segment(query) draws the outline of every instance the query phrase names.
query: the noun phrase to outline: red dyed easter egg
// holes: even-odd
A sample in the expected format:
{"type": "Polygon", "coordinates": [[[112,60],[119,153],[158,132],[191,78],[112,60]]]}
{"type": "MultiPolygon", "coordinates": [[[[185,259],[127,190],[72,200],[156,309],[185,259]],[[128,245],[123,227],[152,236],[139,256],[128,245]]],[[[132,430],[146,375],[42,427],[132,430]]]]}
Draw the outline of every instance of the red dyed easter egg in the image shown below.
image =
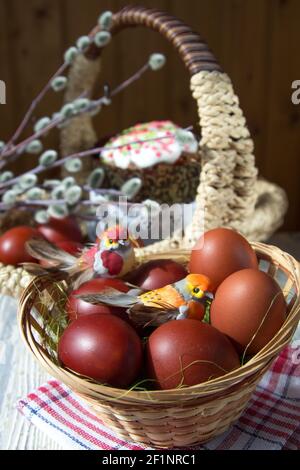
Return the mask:
{"type": "Polygon", "coordinates": [[[84,283],[70,294],[67,304],[67,312],[70,320],[74,320],[79,317],[94,314],[113,314],[119,316],[124,319],[127,319],[126,309],[118,307],[95,305],[91,304],[77,297],[79,295],[96,294],[108,288],[112,288],[124,293],[128,292],[129,288],[122,280],[111,278],[97,278],[84,283]]]}
{"type": "Polygon", "coordinates": [[[32,238],[41,237],[41,234],[35,229],[30,227],[24,226],[18,226],[9,230],[3,234],[0,238],[0,261],[7,265],[17,265],[20,263],[29,262],[33,262],[36,260],[27,253],[26,246],[26,242],[32,238]]]}
{"type": "Polygon", "coordinates": [[[80,374],[91,378],[106,385],[122,388],[128,387],[136,378],[140,370],[142,362],[142,343],[135,331],[130,325],[113,315],[103,315],[95,314],[93,315],[83,316],[77,319],[68,326],[60,339],[58,347],[58,357],[64,366],[80,374]]]}
{"type": "Polygon", "coordinates": [[[208,324],[192,319],[174,320],[166,323],[159,327],[150,335],[147,346],[147,361],[149,376],[156,381],[159,388],[164,389],[173,389],[182,386],[189,386],[196,385],[209,380],[223,375],[227,372],[239,367],[240,364],[238,355],[228,338],[213,327],[208,324]]]}

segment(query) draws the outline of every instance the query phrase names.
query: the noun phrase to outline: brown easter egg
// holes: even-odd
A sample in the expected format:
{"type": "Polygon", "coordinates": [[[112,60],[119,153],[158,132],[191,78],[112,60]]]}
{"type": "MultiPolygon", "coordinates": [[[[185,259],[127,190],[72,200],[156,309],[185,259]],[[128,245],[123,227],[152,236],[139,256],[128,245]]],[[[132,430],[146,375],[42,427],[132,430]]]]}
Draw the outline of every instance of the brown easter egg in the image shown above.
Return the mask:
{"type": "Polygon", "coordinates": [[[84,242],[80,227],[75,217],[70,216],[63,219],[50,218],[50,220],[46,224],[42,224],[38,226],[37,230],[42,234],[45,239],[52,243],[56,244],[63,241],[72,241],[80,243],[84,242]]]}
{"type": "Polygon", "coordinates": [[[142,265],[136,270],[132,274],[128,279],[129,279],[131,283],[140,287],[145,290],[152,290],[157,289],[176,282],[186,277],[188,273],[184,267],[178,263],[170,259],[162,259],[160,260],[156,260],[150,261],[142,265]]]}
{"type": "Polygon", "coordinates": [[[150,336],[147,346],[147,359],[148,371],[150,378],[155,380],[160,389],[173,389],[182,386],[190,386],[198,384],[223,375],[228,372],[240,366],[238,355],[228,338],[210,325],[193,319],[170,321],[157,328],[150,336]]]}
{"type": "Polygon", "coordinates": [[[32,262],[36,261],[33,257],[29,255],[26,249],[26,242],[33,238],[41,237],[40,233],[35,229],[31,227],[23,226],[17,226],[5,232],[0,238],[0,262],[1,262],[7,265],[18,265],[19,263],[32,262]]]}
{"type": "Polygon", "coordinates": [[[189,267],[190,273],[204,274],[209,277],[215,290],[219,286],[224,279],[233,273],[242,269],[251,268],[258,269],[258,262],[255,252],[245,238],[238,233],[230,229],[224,228],[217,228],[204,233],[196,244],[191,253],[189,267]]]}
{"type": "Polygon", "coordinates": [[[91,378],[106,385],[122,388],[129,386],[136,378],[140,370],[142,362],[142,344],[137,334],[132,327],[122,320],[113,315],[104,315],[96,314],[94,315],[82,316],[73,322],[67,327],[59,341],[58,350],[58,355],[60,360],[64,366],[80,374],[91,378]]]}
{"type": "Polygon", "coordinates": [[[254,354],[261,350],[274,336],[278,332],[285,320],[286,316],[286,303],[282,291],[276,281],[268,274],[255,269],[246,269],[237,272],[226,278],[218,288],[211,306],[210,317],[212,325],[220,331],[227,335],[235,344],[242,354],[245,350],[247,355],[254,354]]]}
{"type": "Polygon", "coordinates": [[[118,307],[99,305],[94,305],[78,298],[79,295],[95,294],[99,293],[105,289],[112,288],[121,292],[128,292],[129,288],[122,280],[111,278],[97,278],[84,283],[70,294],[67,304],[67,311],[69,319],[72,321],[79,317],[94,314],[114,314],[124,319],[127,318],[126,310],[122,308],[118,307]]]}

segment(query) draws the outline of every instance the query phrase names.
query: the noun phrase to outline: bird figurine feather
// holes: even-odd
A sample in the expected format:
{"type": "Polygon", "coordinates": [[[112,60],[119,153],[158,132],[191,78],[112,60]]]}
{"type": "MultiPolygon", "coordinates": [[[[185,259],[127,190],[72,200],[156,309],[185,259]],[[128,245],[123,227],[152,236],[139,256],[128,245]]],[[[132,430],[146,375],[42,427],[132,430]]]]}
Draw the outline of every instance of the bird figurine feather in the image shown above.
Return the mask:
{"type": "MultiPolygon", "coordinates": [[[[95,277],[121,277],[128,273],[136,265],[134,249],[136,242],[133,238],[129,236],[128,231],[118,225],[104,231],[94,244],[86,248],[77,256],[72,255],[43,239],[37,238],[28,241],[26,245],[27,252],[34,258],[48,264],[49,267],[43,269],[48,272],[63,271],[67,272],[74,281],[74,288],[87,281],[95,277]]],[[[34,263],[25,263],[25,268],[32,274],[41,275],[41,266],[34,263]]]]}
{"type": "Polygon", "coordinates": [[[111,288],[107,289],[98,294],[79,295],[78,297],[84,301],[97,305],[99,304],[125,308],[131,320],[136,324],[140,326],[158,326],[167,321],[174,319],[194,318],[202,320],[205,313],[205,305],[207,301],[212,299],[213,295],[209,290],[211,284],[209,278],[200,274],[190,274],[183,279],[177,282],[152,291],[144,292],[138,289],[134,289],[125,294],[111,288]]]}

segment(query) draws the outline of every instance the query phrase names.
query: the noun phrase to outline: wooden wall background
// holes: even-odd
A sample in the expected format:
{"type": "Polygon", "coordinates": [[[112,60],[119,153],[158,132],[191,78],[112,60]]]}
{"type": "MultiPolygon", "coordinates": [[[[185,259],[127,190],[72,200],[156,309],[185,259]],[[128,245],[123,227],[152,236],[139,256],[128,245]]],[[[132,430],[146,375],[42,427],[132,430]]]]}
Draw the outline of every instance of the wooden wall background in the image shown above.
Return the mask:
{"type": "MultiPolygon", "coordinates": [[[[300,141],[300,108],[291,103],[291,82],[300,78],[300,0],[139,0],[142,5],[164,9],[180,17],[205,37],[225,70],[231,76],[255,140],[257,164],[262,175],[284,187],[289,194],[290,208],[284,227],[290,230],[300,229],[300,161],[299,157],[300,141]]],[[[81,35],[89,31],[94,24],[100,12],[108,9],[115,10],[131,2],[119,0],[0,0],[0,78],[7,82],[7,104],[0,106],[0,139],[7,139],[16,127],[30,101],[60,64],[63,51],[81,35]]],[[[168,66],[153,76],[147,76],[115,100],[113,106],[102,113],[96,121],[99,136],[117,131],[137,121],[168,117],[187,127],[197,119],[195,106],[189,92],[188,77],[180,61],[166,43],[156,33],[140,30],[122,33],[105,52],[103,73],[99,80],[99,88],[106,80],[112,85],[117,84],[143,64],[149,53],[162,51],[168,55],[168,66]]],[[[40,116],[54,111],[60,104],[61,97],[49,93],[39,110],[40,116]]],[[[27,157],[20,162],[20,168],[28,168],[30,164],[27,157]]],[[[57,142],[57,135],[50,138],[51,145],[57,142]]]]}

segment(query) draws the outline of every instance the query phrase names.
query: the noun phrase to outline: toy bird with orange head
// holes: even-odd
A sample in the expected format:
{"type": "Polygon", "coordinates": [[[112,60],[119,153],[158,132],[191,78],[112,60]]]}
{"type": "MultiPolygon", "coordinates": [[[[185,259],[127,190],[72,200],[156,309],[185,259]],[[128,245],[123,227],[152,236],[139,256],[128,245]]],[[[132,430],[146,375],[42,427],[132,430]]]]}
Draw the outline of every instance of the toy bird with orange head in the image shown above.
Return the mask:
{"type": "MultiPolygon", "coordinates": [[[[33,239],[27,242],[26,246],[28,253],[36,259],[41,260],[49,265],[48,271],[58,270],[67,272],[75,281],[75,287],[95,277],[120,277],[132,270],[135,264],[135,259],[134,246],[136,246],[135,240],[130,237],[127,230],[118,225],[104,231],[94,244],[90,247],[85,249],[77,256],[72,255],[50,243],[42,239],[33,239]]],[[[31,263],[27,263],[25,267],[30,272],[37,275],[41,269],[31,263]]]]}
{"type": "Polygon", "coordinates": [[[130,318],[135,324],[144,326],[146,325],[157,326],[170,320],[175,319],[194,318],[202,320],[205,313],[205,303],[213,297],[210,291],[210,281],[206,276],[198,274],[190,274],[185,278],[177,282],[158,289],[142,293],[138,290],[133,290],[126,293],[121,293],[113,289],[107,289],[100,294],[80,295],[79,298],[87,302],[94,304],[100,304],[126,308],[130,318]]]}

